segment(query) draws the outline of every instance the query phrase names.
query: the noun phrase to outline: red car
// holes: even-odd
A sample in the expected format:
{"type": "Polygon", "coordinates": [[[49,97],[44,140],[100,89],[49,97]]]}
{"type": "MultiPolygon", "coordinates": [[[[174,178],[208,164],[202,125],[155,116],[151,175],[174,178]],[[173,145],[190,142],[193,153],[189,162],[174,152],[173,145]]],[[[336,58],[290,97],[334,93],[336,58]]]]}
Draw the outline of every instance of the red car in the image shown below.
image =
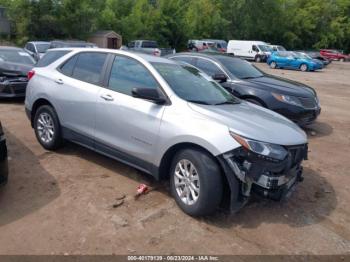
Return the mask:
{"type": "Polygon", "coordinates": [[[348,55],[346,55],[337,50],[326,49],[322,49],[321,51],[320,49],[320,54],[328,59],[334,60],[338,60],[344,62],[342,61],[350,60],[350,56],[348,55]]]}

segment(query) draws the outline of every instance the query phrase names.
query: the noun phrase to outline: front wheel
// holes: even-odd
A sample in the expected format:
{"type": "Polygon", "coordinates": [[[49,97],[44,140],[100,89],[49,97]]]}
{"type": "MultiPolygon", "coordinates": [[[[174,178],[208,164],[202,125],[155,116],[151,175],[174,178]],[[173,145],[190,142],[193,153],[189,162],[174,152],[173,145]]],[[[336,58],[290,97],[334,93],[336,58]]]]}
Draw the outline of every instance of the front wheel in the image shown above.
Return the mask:
{"type": "Polygon", "coordinates": [[[39,108],[36,112],[34,119],[34,128],[37,139],[44,148],[48,150],[54,150],[58,148],[62,145],[62,141],[60,124],[57,115],[55,111],[52,107],[48,105],[44,105],[39,108]]]}
{"type": "Polygon", "coordinates": [[[221,201],[223,193],[223,183],[219,166],[213,158],[213,157],[204,151],[197,149],[185,149],[176,154],[172,162],[170,179],[171,191],[179,207],[187,214],[193,216],[201,216],[213,213],[218,207],[221,201]]]}
{"type": "Polygon", "coordinates": [[[261,61],[261,57],[260,56],[256,56],[255,58],[255,62],[256,62],[260,63],[261,61]]]}
{"type": "Polygon", "coordinates": [[[301,64],[300,66],[300,70],[304,72],[308,71],[308,66],[305,64],[301,64]]]}
{"type": "Polygon", "coordinates": [[[270,68],[275,69],[277,68],[277,66],[276,62],[272,61],[270,64],[270,68]]]}

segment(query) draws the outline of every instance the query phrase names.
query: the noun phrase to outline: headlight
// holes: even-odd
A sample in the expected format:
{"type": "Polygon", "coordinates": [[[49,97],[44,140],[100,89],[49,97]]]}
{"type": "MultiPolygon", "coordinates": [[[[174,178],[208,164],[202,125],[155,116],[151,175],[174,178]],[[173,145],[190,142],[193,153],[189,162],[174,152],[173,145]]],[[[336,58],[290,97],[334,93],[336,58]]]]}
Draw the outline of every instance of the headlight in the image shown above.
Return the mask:
{"type": "Polygon", "coordinates": [[[249,139],[236,134],[230,131],[230,135],[240,144],[246,149],[251,151],[257,154],[270,158],[279,160],[283,160],[287,157],[288,153],[286,149],[279,145],[267,143],[249,139]]]}
{"type": "Polygon", "coordinates": [[[285,95],[273,93],[271,94],[278,100],[282,102],[298,106],[302,107],[302,105],[300,101],[297,97],[285,95]]]}

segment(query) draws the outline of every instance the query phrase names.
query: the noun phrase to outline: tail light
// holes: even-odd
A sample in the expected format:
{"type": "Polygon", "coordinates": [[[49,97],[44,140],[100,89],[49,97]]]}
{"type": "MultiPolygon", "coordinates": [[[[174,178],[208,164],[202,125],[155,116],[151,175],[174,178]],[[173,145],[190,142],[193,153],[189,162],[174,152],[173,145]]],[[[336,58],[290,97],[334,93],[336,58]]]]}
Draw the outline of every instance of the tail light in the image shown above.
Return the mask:
{"type": "Polygon", "coordinates": [[[32,70],[28,72],[27,75],[28,81],[35,75],[35,71],[33,70],[32,70]]]}
{"type": "Polygon", "coordinates": [[[160,50],[155,50],[153,53],[154,56],[160,56],[160,50]]]}

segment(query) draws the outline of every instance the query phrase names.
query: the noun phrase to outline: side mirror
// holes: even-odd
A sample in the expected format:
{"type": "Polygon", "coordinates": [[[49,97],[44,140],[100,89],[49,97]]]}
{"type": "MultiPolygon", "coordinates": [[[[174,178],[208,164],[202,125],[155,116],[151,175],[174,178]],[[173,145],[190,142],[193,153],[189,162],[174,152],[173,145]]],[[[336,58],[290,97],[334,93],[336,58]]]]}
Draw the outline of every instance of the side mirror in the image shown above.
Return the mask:
{"type": "Polygon", "coordinates": [[[157,104],[164,104],[166,103],[166,99],[160,95],[157,89],[151,88],[133,88],[132,91],[132,96],[136,98],[139,98],[148,100],[152,101],[157,104]]]}
{"type": "Polygon", "coordinates": [[[218,83],[223,83],[227,81],[227,76],[224,74],[216,74],[212,76],[213,80],[220,82],[218,83]]]}

